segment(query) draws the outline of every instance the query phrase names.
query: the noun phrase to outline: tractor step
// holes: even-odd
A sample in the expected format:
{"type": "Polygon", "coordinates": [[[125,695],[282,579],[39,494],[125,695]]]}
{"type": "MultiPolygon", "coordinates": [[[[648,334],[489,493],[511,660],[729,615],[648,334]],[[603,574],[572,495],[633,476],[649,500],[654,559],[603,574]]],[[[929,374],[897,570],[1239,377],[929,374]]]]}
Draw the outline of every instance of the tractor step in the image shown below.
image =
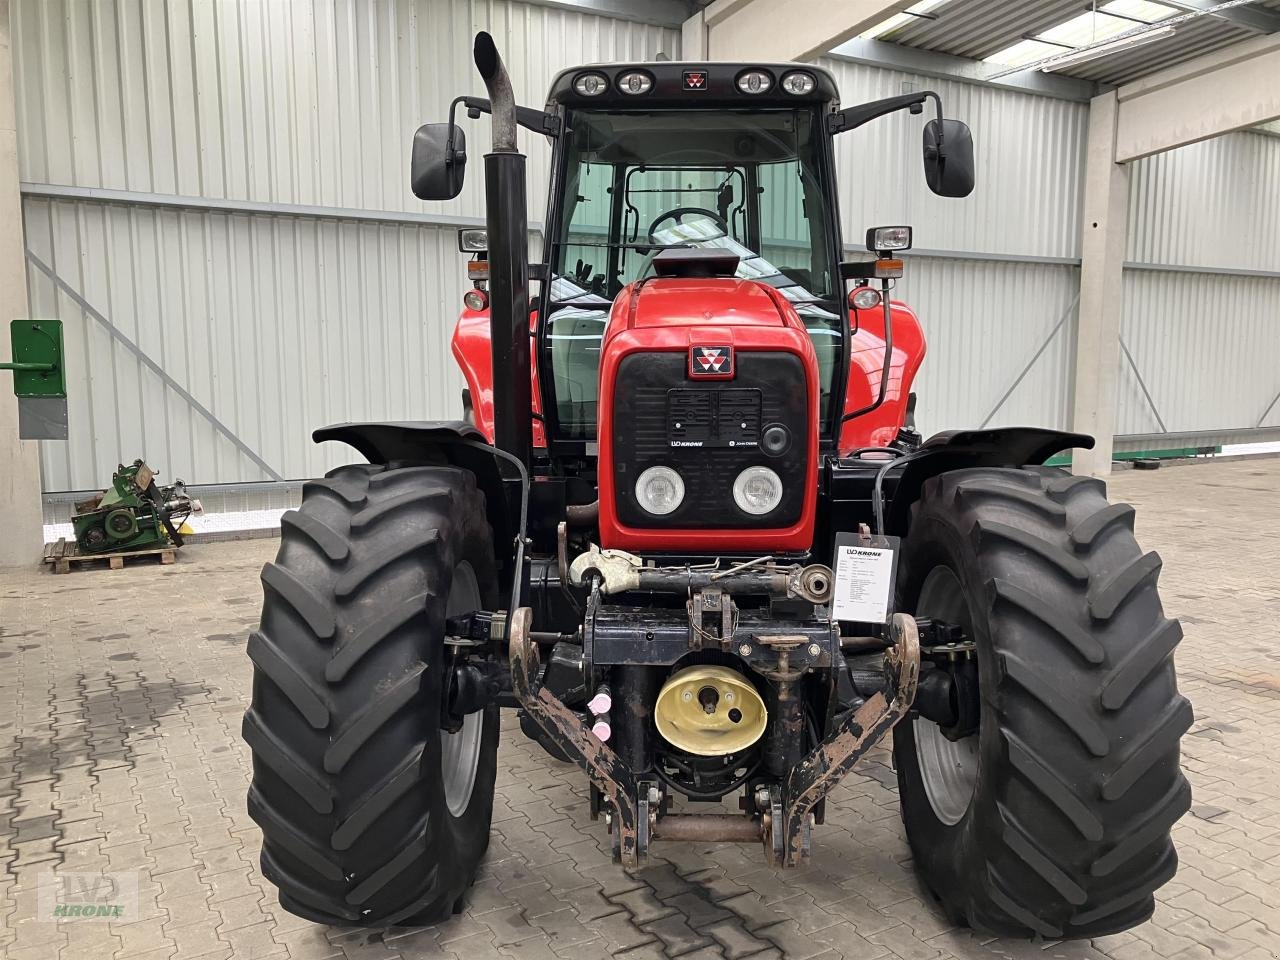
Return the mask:
{"type": "Polygon", "coordinates": [[[61,537],[57,542],[46,545],[43,563],[51,565],[53,574],[69,574],[74,566],[81,566],[94,561],[106,561],[111,570],[123,569],[126,560],[148,557],[157,557],[161,565],[173,564],[176,560],[176,547],[172,545],[162,547],[130,551],[97,553],[80,553],[78,546],[74,541],[70,542],[61,537]]]}

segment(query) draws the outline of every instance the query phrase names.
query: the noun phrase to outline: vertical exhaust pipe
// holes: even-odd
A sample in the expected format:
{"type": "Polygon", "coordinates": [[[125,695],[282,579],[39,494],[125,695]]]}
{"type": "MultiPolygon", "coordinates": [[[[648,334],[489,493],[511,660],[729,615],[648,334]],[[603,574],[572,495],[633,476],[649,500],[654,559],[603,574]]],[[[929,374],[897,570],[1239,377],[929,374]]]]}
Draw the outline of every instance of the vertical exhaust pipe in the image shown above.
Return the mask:
{"type": "Polygon", "coordinates": [[[490,33],[480,31],[475,37],[473,53],[475,64],[487,87],[492,117],[492,152],[485,155],[486,213],[489,264],[490,314],[495,446],[519,458],[526,465],[530,462],[532,442],[531,357],[529,326],[529,284],[525,157],[517,152],[515,102],[510,79],[490,33]]]}

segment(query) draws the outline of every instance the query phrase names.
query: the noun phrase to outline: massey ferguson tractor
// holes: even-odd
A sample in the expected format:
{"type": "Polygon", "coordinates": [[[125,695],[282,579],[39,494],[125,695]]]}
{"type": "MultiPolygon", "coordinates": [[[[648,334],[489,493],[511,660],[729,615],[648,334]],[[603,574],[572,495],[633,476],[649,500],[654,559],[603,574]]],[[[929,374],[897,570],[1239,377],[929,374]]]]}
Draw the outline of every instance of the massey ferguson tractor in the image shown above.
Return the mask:
{"type": "Polygon", "coordinates": [[[586,773],[591,813],[622,867],[636,866],[665,841],[754,843],[777,868],[800,867],[820,840],[828,793],[890,730],[905,829],[918,871],[952,921],[1011,937],[1080,938],[1121,931],[1151,916],[1154,891],[1175,874],[1171,827],[1191,802],[1178,751],[1193,714],[1176,687],[1172,653],[1182,634],[1156,593],[1160,559],[1136,545],[1132,507],[1108,503],[1102,482],[1042,465],[1049,456],[1094,442],[1085,436],[1031,427],[916,434],[911,386],[926,349],[917,316],[889,296],[913,231],[897,224],[867,231],[869,256],[846,258],[837,201],[835,140],[893,111],[923,112],[924,175],[935,194],[963,198],[974,188],[973,140],[929,90],[843,108],[831,74],[809,64],[651,62],[567,69],[554,79],[545,110],[518,106],[493,40],[479,33],[473,54],[489,96],[456,98],[447,123],[423,125],[412,143],[412,192],[425,200],[457,197],[468,158],[456,112],[492,115],[492,151],[484,157],[488,227],[460,231],[471,283],[452,346],[467,383],[460,421],[351,423],[316,430],[316,441],[345,441],[367,460],[305,485],[301,508],[284,514],[278,559],[264,567],[262,625],[247,641],[255,678],[243,731],[254,758],[248,808],[263,831],[262,868],[286,909],[323,924],[378,925],[437,922],[460,910],[489,843],[501,708],[516,709],[521,732],[586,773]],[[529,264],[524,158],[516,149],[517,125],[551,141],[553,162],[540,263],[529,264]]]}

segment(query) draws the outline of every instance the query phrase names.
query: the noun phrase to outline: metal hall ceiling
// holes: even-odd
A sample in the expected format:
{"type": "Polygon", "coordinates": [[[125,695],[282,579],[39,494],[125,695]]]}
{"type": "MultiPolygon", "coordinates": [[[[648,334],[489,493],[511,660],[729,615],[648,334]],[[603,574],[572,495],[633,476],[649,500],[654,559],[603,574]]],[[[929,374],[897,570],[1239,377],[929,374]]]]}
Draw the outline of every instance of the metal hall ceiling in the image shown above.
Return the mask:
{"type": "MultiPolygon", "coordinates": [[[[1140,28],[1146,23],[1159,23],[1160,18],[1197,12],[1217,5],[1206,0],[1123,0],[1093,4],[1083,0],[942,0],[924,0],[862,35],[879,41],[971,59],[989,61],[992,73],[1008,68],[998,60],[999,54],[1028,41],[1043,47],[1043,54],[1069,52],[1072,46],[1084,46],[1096,39],[1086,35],[1052,44],[1037,39],[1091,14],[1108,22],[1140,28]]],[[[1059,75],[1116,86],[1204,54],[1264,34],[1280,31],[1280,0],[1257,0],[1178,23],[1171,36],[1118,49],[1094,59],[1053,69],[1059,75]]]]}

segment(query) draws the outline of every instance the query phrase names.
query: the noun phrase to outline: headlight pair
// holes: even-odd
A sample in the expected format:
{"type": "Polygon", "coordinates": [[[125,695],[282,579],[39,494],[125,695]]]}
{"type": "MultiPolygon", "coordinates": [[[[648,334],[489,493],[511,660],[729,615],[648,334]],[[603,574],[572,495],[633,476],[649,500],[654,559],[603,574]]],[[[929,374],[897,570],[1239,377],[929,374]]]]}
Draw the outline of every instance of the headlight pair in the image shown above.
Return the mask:
{"type": "MultiPolygon", "coordinates": [[[[732,491],[734,500],[738,507],[746,513],[759,516],[769,513],[780,504],[783,493],[782,481],[775,471],[765,466],[751,466],[742,471],[734,481],[732,491]]],[[[679,473],[671,467],[653,466],[643,471],[637,480],[635,494],[638,503],[646,512],[658,516],[665,516],[675,511],[683,502],[685,495],[685,484],[679,473]]]]}

